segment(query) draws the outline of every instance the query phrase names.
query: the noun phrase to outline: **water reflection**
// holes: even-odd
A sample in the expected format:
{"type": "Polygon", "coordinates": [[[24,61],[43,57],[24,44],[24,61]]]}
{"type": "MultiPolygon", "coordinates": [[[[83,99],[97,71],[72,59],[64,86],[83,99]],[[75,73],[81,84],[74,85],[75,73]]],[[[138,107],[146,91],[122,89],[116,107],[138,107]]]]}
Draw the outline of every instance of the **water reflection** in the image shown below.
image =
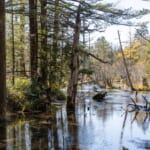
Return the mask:
{"type": "Polygon", "coordinates": [[[31,136],[29,126],[29,122],[27,121],[28,122],[20,120],[19,121],[9,124],[6,126],[6,150],[21,149],[31,150],[31,136]]]}
{"type": "Polygon", "coordinates": [[[48,130],[48,150],[54,150],[54,146],[53,135],[52,131],[49,127],[48,130]]]}
{"type": "Polygon", "coordinates": [[[6,132],[6,122],[4,121],[5,122],[0,122],[0,148],[1,150],[5,150],[5,146],[6,132]]]}
{"type": "Polygon", "coordinates": [[[25,125],[25,140],[26,150],[31,150],[31,137],[30,126],[29,122],[26,122],[25,125]]]}
{"type": "Polygon", "coordinates": [[[124,146],[132,150],[136,150],[140,149],[145,150],[150,148],[150,123],[149,125],[150,120],[149,113],[143,112],[134,112],[130,113],[125,111],[126,106],[130,102],[130,96],[135,96],[131,93],[126,91],[117,90],[115,91],[110,91],[104,102],[96,102],[92,100],[92,92],[87,92],[78,94],[83,96],[78,98],[78,102],[76,106],[76,113],[66,112],[65,105],[57,107],[53,113],[53,117],[50,120],[51,124],[41,124],[41,122],[47,121],[44,117],[34,116],[23,118],[18,118],[18,115],[15,119],[11,119],[4,124],[0,126],[0,149],[11,150],[109,150],[107,149],[116,150],[122,150],[123,146],[124,146]]]}

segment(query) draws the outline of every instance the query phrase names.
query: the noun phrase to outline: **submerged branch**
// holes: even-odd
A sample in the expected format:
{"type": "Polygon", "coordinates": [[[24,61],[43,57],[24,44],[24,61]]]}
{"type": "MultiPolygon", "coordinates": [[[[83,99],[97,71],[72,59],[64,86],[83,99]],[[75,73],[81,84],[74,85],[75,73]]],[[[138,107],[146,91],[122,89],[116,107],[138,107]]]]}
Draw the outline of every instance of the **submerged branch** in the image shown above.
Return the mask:
{"type": "Polygon", "coordinates": [[[133,103],[134,104],[130,104],[130,102],[127,106],[127,110],[130,112],[135,111],[139,112],[140,111],[148,112],[149,114],[150,110],[150,104],[146,97],[142,95],[143,98],[145,102],[145,105],[138,104],[132,97],[131,100],[133,103]]]}

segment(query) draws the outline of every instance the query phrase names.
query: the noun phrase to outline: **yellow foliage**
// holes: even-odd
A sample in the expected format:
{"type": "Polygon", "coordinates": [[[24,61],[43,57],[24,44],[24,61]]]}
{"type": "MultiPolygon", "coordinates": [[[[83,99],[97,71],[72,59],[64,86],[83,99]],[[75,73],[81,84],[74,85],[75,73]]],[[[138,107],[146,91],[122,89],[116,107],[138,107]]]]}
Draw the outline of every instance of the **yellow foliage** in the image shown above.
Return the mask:
{"type": "Polygon", "coordinates": [[[135,89],[139,90],[143,90],[144,88],[142,84],[137,84],[133,86],[135,87],[135,89]]]}
{"type": "MultiPolygon", "coordinates": [[[[129,49],[125,48],[123,52],[124,52],[125,58],[128,59],[136,61],[140,58],[139,57],[137,53],[137,50],[132,48],[133,49],[129,49]]],[[[117,56],[118,59],[121,59],[122,57],[122,55],[120,51],[117,56]]]]}
{"type": "Polygon", "coordinates": [[[131,46],[133,49],[137,49],[141,46],[141,42],[139,41],[134,41],[131,46]]]}
{"type": "Polygon", "coordinates": [[[24,96],[25,90],[27,90],[27,89],[30,85],[30,80],[26,78],[16,78],[15,81],[15,85],[14,86],[12,85],[10,80],[7,80],[7,87],[9,95],[16,97],[16,101],[17,99],[18,101],[25,98],[25,94],[24,96]]]}

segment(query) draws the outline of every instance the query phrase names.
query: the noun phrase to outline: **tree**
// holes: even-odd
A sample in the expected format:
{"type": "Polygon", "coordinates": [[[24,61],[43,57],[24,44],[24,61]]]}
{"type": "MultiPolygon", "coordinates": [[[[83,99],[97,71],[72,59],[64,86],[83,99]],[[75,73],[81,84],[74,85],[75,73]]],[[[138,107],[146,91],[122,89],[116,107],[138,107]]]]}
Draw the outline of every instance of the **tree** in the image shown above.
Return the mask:
{"type": "Polygon", "coordinates": [[[41,27],[41,49],[40,54],[41,62],[40,67],[41,73],[41,77],[42,79],[41,80],[42,84],[46,86],[47,84],[47,77],[48,71],[47,54],[48,56],[47,48],[48,50],[47,45],[47,17],[46,19],[47,15],[47,10],[46,8],[47,4],[47,0],[40,0],[41,4],[41,15],[40,19],[41,27]]]}
{"type": "Polygon", "coordinates": [[[128,20],[134,17],[137,17],[146,13],[147,13],[147,9],[139,12],[135,11],[135,12],[128,10],[130,9],[121,10],[114,7],[113,8],[113,4],[107,3],[102,3],[102,1],[93,0],[92,4],[91,1],[87,0],[82,0],[84,1],[78,1],[74,5],[73,1],[67,2],[70,7],[71,14],[74,18],[74,14],[77,14],[75,18],[77,19],[74,22],[70,19],[68,23],[74,30],[74,36],[72,50],[72,55],[70,71],[71,71],[71,76],[69,81],[68,90],[68,103],[74,103],[75,101],[77,87],[78,81],[78,68],[79,64],[78,60],[79,54],[78,55],[79,47],[80,43],[78,39],[81,31],[81,29],[89,32],[90,31],[95,31],[95,30],[99,31],[103,31],[107,26],[108,25],[112,24],[131,25],[128,20]],[[81,21],[84,17],[85,24],[84,22],[84,27],[85,28],[81,27],[81,21]]]}
{"type": "Polygon", "coordinates": [[[78,82],[79,66],[79,42],[80,30],[81,20],[80,16],[81,10],[81,5],[79,5],[77,11],[76,17],[76,21],[74,27],[74,37],[73,41],[72,54],[71,58],[72,58],[71,64],[70,66],[71,72],[68,88],[68,92],[67,105],[68,109],[70,106],[74,106],[75,109],[75,101],[77,88],[78,82]]]}
{"type": "Polygon", "coordinates": [[[19,40],[20,42],[18,47],[19,51],[19,69],[20,75],[24,76],[26,75],[26,71],[25,58],[25,29],[24,31],[25,27],[25,14],[24,16],[25,8],[25,1],[27,0],[20,0],[21,5],[20,8],[23,13],[20,14],[20,31],[22,31],[22,32],[19,37],[19,40]]]}
{"type": "Polygon", "coordinates": [[[149,33],[147,25],[144,23],[143,24],[142,23],[138,29],[137,27],[135,34],[134,33],[134,38],[137,40],[141,40],[142,38],[147,36],[149,33]]]}
{"type": "MultiPolygon", "coordinates": [[[[30,64],[31,78],[33,82],[36,77],[38,68],[41,72],[42,79],[42,83],[45,87],[49,80],[49,86],[53,88],[60,88],[60,83],[63,84],[68,85],[68,102],[74,105],[77,89],[78,80],[80,63],[83,55],[79,55],[82,53],[94,58],[104,63],[109,60],[102,60],[96,57],[91,53],[87,51],[86,42],[86,35],[96,30],[100,31],[104,31],[107,25],[116,24],[121,24],[132,25],[125,19],[128,19],[139,16],[147,11],[136,12],[134,13],[128,9],[124,10],[118,9],[111,4],[107,4],[103,1],[91,0],[84,0],[80,1],[76,0],[55,0],[51,1],[47,0],[19,0],[19,2],[16,0],[13,1],[13,6],[9,3],[13,0],[9,0],[6,2],[9,9],[7,7],[7,13],[12,12],[11,9],[13,7],[13,11],[14,13],[12,18],[14,17],[13,23],[14,25],[14,39],[10,41],[9,48],[7,53],[11,52],[9,55],[9,63],[6,64],[9,66],[9,72],[11,67],[13,58],[10,55],[12,52],[10,45],[12,46],[12,41],[15,41],[14,51],[15,57],[15,71],[23,71],[19,69],[21,68],[25,73],[25,61],[27,62],[27,68],[30,64]],[[81,47],[80,34],[84,32],[84,43],[83,50],[81,53],[81,47]],[[27,38],[28,32],[25,32],[25,27],[29,28],[30,39],[27,38]],[[29,57],[30,57],[29,62],[25,59],[29,57]],[[29,49],[30,44],[30,51],[24,51],[29,49]],[[20,36],[20,31],[22,33],[20,36]],[[68,75],[70,77],[68,80],[68,75]],[[26,3],[29,2],[29,5],[26,3]]],[[[7,27],[10,26],[9,22],[7,27]]],[[[12,37],[8,34],[9,38],[12,37]]],[[[19,76],[22,74],[18,74],[19,76]]],[[[102,58],[105,59],[106,57],[102,58]]]]}
{"type": "MultiPolygon", "coordinates": [[[[6,6],[7,14],[6,16],[7,20],[7,27],[6,25],[7,30],[6,35],[7,43],[6,47],[7,51],[6,57],[7,55],[7,72],[11,73],[12,71],[12,83],[14,86],[14,83],[16,75],[19,76],[23,76],[27,75],[26,73],[26,69],[28,65],[29,67],[29,61],[26,61],[27,59],[26,55],[27,56],[29,57],[28,51],[24,51],[26,50],[30,49],[29,48],[27,41],[26,35],[29,33],[25,31],[25,25],[27,22],[26,16],[26,5],[27,1],[25,0],[20,0],[18,1],[14,0],[10,0],[6,2],[6,6]],[[11,32],[11,37],[10,35],[11,32]]],[[[29,69],[28,70],[29,72],[29,69]]]]}
{"type": "Polygon", "coordinates": [[[11,0],[12,6],[11,5],[12,9],[11,7],[12,10],[11,19],[11,23],[12,37],[12,85],[16,84],[15,83],[15,47],[14,34],[14,18],[13,5],[13,1],[11,0]]]}
{"type": "Polygon", "coordinates": [[[6,1],[2,0],[0,2],[0,13],[1,11],[0,16],[0,39],[1,37],[0,44],[0,92],[1,90],[0,95],[0,120],[4,119],[5,118],[6,106],[6,57],[5,42],[5,2],[6,1]]]}
{"type": "Polygon", "coordinates": [[[30,24],[29,22],[30,30],[30,66],[31,76],[31,80],[34,80],[36,78],[37,74],[37,62],[38,46],[38,36],[37,29],[38,31],[37,26],[37,0],[29,0],[29,20],[30,24]]]}
{"type": "Polygon", "coordinates": [[[60,64],[59,65],[60,53],[59,40],[60,36],[59,38],[60,30],[60,16],[59,18],[60,14],[60,0],[55,0],[54,5],[54,11],[53,26],[52,44],[51,59],[51,65],[52,63],[51,70],[51,76],[52,74],[51,79],[52,81],[51,82],[53,86],[55,84],[56,86],[59,80],[59,76],[60,68],[59,70],[60,64]]]}
{"type": "Polygon", "coordinates": [[[129,71],[125,57],[122,46],[120,35],[119,31],[118,30],[118,35],[120,46],[120,48],[123,60],[124,65],[126,72],[126,73],[128,80],[131,90],[135,90],[134,89],[130,75],[129,71]]]}
{"type": "Polygon", "coordinates": [[[93,50],[96,56],[97,56],[110,63],[101,63],[98,62],[98,63],[93,60],[93,67],[91,68],[94,68],[94,73],[96,81],[100,81],[102,83],[99,85],[106,87],[110,87],[114,86],[112,84],[112,80],[114,76],[114,69],[111,68],[114,66],[110,65],[111,62],[112,65],[112,63],[114,60],[114,58],[112,47],[108,41],[106,41],[105,37],[102,37],[100,38],[96,41],[95,46],[93,50]]]}

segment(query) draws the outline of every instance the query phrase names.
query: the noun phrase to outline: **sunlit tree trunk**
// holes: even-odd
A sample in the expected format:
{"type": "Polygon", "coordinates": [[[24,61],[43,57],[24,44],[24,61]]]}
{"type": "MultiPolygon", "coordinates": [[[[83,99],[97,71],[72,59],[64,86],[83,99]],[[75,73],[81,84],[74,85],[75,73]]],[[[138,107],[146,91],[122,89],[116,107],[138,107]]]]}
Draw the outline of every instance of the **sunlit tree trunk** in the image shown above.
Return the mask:
{"type": "Polygon", "coordinates": [[[71,65],[70,66],[71,74],[68,87],[68,91],[67,104],[67,108],[68,108],[72,107],[74,110],[75,106],[75,101],[77,89],[78,80],[79,68],[79,44],[80,28],[81,22],[80,15],[80,11],[81,7],[79,4],[77,12],[76,20],[74,28],[74,35],[72,51],[71,65]]]}
{"type": "MultiPolygon", "coordinates": [[[[25,30],[24,32],[25,28],[25,18],[24,14],[21,14],[20,17],[20,29],[22,33],[20,35],[20,40],[21,44],[20,49],[20,72],[21,70],[20,75],[25,76],[26,74],[25,59],[25,30]]],[[[20,1],[22,5],[21,8],[21,10],[25,11],[25,4],[24,6],[25,0],[22,0],[20,1]]]]}
{"type": "Polygon", "coordinates": [[[30,30],[30,64],[31,74],[31,78],[32,80],[35,79],[35,78],[37,74],[37,61],[38,45],[38,41],[37,26],[37,0],[29,0],[29,18],[30,24],[29,22],[30,30]]]}
{"type": "Polygon", "coordinates": [[[5,118],[6,106],[6,56],[5,41],[5,2],[4,0],[0,0],[0,120],[4,119],[5,118]]]}
{"type": "Polygon", "coordinates": [[[16,84],[15,83],[15,48],[14,35],[14,15],[13,4],[13,0],[12,1],[11,0],[12,4],[11,8],[12,6],[11,10],[12,9],[11,19],[11,23],[12,37],[12,85],[16,84]]]}

